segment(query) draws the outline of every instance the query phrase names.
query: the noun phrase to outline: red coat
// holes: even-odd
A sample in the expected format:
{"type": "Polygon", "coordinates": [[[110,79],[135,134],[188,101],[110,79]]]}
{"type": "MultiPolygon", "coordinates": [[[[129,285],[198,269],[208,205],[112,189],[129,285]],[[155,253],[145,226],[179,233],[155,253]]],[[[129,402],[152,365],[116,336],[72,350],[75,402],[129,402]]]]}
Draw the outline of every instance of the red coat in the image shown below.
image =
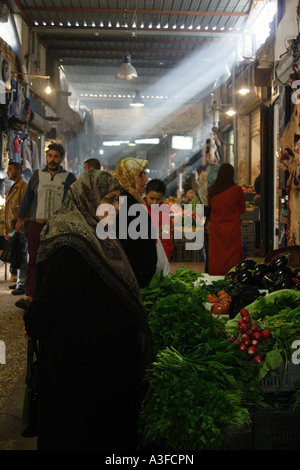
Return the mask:
{"type": "MultiPolygon", "coordinates": [[[[152,215],[151,219],[155,229],[159,228],[159,235],[167,257],[169,260],[173,251],[172,230],[172,221],[170,218],[170,213],[169,206],[163,202],[160,206],[159,220],[155,220],[158,219],[152,215]],[[166,219],[171,223],[166,226],[165,223],[163,226],[163,216],[162,212],[166,212],[166,219]],[[162,237],[162,232],[166,238],[167,231],[169,235],[166,239],[162,237]]],[[[151,216],[151,206],[148,205],[145,196],[144,200],[150,216],[151,216]]]]}
{"type": "Polygon", "coordinates": [[[241,232],[241,222],[240,215],[246,211],[246,203],[244,194],[242,189],[239,185],[234,185],[228,189],[214,196],[211,200],[211,219],[209,234],[209,275],[224,275],[243,259],[243,252],[241,232]]]}

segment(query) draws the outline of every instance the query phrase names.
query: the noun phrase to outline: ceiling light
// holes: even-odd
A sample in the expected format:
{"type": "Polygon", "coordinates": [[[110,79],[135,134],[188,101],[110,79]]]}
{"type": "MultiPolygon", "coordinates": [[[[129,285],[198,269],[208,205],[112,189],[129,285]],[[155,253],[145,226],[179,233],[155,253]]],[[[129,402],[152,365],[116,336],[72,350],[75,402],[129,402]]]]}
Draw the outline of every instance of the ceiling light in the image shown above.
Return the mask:
{"type": "Polygon", "coordinates": [[[46,93],[49,94],[50,94],[52,90],[51,89],[50,85],[48,83],[48,85],[45,90],[46,93]]]}
{"type": "Polygon", "coordinates": [[[235,115],[236,113],[236,111],[234,109],[230,108],[227,112],[226,110],[226,114],[231,117],[235,115]]]}
{"type": "Polygon", "coordinates": [[[116,78],[118,79],[125,80],[130,80],[134,79],[138,77],[137,73],[135,69],[131,64],[131,55],[127,54],[123,56],[123,59],[122,64],[119,68],[117,72],[116,78]]]}
{"type": "Polygon", "coordinates": [[[130,104],[130,106],[135,107],[142,107],[144,106],[144,102],[142,100],[140,96],[140,94],[139,90],[136,90],[135,92],[135,96],[133,100],[130,104]]]}
{"type": "Polygon", "coordinates": [[[241,87],[243,88],[239,89],[239,93],[242,95],[245,95],[250,92],[249,88],[245,87],[241,87]]]}

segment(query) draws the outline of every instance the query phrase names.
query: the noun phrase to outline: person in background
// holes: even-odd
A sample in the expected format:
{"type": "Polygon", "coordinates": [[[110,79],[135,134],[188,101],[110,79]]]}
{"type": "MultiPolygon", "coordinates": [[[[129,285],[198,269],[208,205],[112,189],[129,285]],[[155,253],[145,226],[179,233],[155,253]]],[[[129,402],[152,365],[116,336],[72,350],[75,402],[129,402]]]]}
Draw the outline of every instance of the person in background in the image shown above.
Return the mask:
{"type": "MultiPolygon", "coordinates": [[[[7,176],[13,183],[6,193],[5,211],[4,220],[4,237],[7,241],[15,234],[15,227],[17,220],[17,214],[27,187],[27,183],[22,176],[22,168],[20,163],[12,161],[10,161],[7,168],[7,176]]],[[[21,241],[23,248],[23,261],[20,269],[17,269],[17,280],[16,284],[9,286],[12,290],[12,295],[21,295],[25,294],[25,287],[27,263],[27,254],[28,256],[26,234],[22,232],[21,237],[21,241]]],[[[25,231],[27,225],[28,219],[24,221],[25,231]]]]}
{"type": "Polygon", "coordinates": [[[16,230],[22,234],[24,231],[24,219],[30,212],[30,218],[27,230],[27,235],[29,258],[26,275],[25,292],[27,297],[16,302],[16,306],[26,309],[35,294],[36,288],[35,270],[37,253],[39,246],[40,234],[45,225],[50,219],[55,211],[59,209],[71,184],[77,180],[74,174],[67,171],[62,168],[61,164],[65,155],[65,151],[62,145],[54,143],[49,145],[46,154],[46,168],[35,170],[30,179],[20,207],[17,215],[16,230]]]}
{"type": "Polygon", "coordinates": [[[209,275],[226,275],[228,271],[243,259],[243,250],[241,234],[241,222],[240,215],[246,211],[246,203],[244,194],[242,188],[238,185],[234,183],[234,167],[228,163],[224,163],[220,167],[216,181],[213,185],[208,188],[208,203],[211,208],[209,236],[209,275]]]}
{"type": "Polygon", "coordinates": [[[218,164],[209,164],[205,172],[201,172],[199,176],[198,181],[199,188],[197,192],[200,200],[200,203],[204,205],[204,214],[205,218],[204,231],[204,242],[203,251],[205,267],[205,272],[208,273],[209,271],[208,255],[209,249],[209,238],[210,216],[210,208],[208,204],[208,187],[215,183],[220,167],[218,164]]]}
{"type": "MultiPolygon", "coordinates": [[[[153,231],[152,226],[151,218],[147,210],[143,196],[145,192],[145,188],[148,180],[146,174],[146,169],[148,168],[149,162],[146,160],[128,157],[123,159],[117,164],[114,175],[122,186],[124,190],[121,197],[126,197],[127,208],[128,212],[133,205],[138,203],[142,209],[146,210],[148,218],[147,234],[147,238],[138,237],[134,239],[129,236],[127,229],[136,216],[127,215],[127,226],[126,228],[127,234],[126,238],[119,238],[125,252],[131,264],[133,270],[137,278],[140,288],[147,287],[156,271],[157,258],[156,245],[156,240],[151,237],[153,231]]],[[[121,218],[117,215],[117,232],[119,235],[124,228],[121,224],[121,218]]]]}
{"type": "Polygon", "coordinates": [[[160,238],[168,260],[170,260],[173,251],[172,230],[172,222],[170,218],[170,210],[168,204],[162,204],[166,188],[165,184],[162,180],[158,179],[153,179],[148,182],[146,187],[144,200],[147,206],[148,212],[152,219],[152,222],[155,228],[158,229],[159,238],[160,238]],[[160,206],[160,211],[158,217],[151,213],[151,207],[154,203],[160,206]],[[164,224],[164,219],[169,222],[164,224]]]}
{"type": "Polygon", "coordinates": [[[184,204],[190,204],[196,195],[196,191],[191,188],[187,188],[185,191],[184,196],[181,203],[184,204]]]}
{"type": "Polygon", "coordinates": [[[37,262],[37,292],[29,307],[24,314],[24,336],[28,339],[38,340],[39,347],[38,408],[38,450],[97,450],[114,451],[138,449],[138,414],[146,392],[144,377],[145,368],[152,359],[152,337],[136,278],[117,238],[100,239],[97,235],[97,224],[106,215],[96,216],[100,204],[109,204],[119,211],[119,197],[122,187],[112,175],[104,171],[95,170],[83,173],[70,188],[63,204],[42,231],[37,262]]]}
{"type": "Polygon", "coordinates": [[[94,158],[89,158],[91,159],[87,159],[84,163],[84,171],[93,170],[91,169],[96,169],[100,170],[101,168],[101,163],[98,159],[94,158]]]}

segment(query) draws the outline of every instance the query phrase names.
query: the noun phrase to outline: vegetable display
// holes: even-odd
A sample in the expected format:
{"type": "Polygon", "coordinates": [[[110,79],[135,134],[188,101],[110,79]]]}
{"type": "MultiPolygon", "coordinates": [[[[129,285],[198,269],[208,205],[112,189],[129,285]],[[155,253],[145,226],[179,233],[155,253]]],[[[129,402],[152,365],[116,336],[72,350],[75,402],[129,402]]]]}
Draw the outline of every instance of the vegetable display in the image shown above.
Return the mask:
{"type": "MultiPolygon", "coordinates": [[[[183,268],[175,273],[165,277],[160,274],[154,276],[149,286],[142,290],[143,300],[153,334],[155,358],[146,373],[150,388],[140,414],[140,432],[144,448],[167,450],[215,450],[226,449],[225,433],[228,426],[242,428],[251,426],[253,413],[258,409],[270,406],[270,395],[266,396],[260,384],[263,379],[276,375],[283,364],[286,371],[286,363],[291,359],[291,346],[293,341],[300,338],[300,291],[296,289],[281,289],[270,293],[266,290],[262,292],[254,286],[232,282],[232,276],[207,283],[204,275],[183,268]],[[225,315],[215,312],[216,306],[225,306],[227,311],[225,315]]],[[[297,386],[292,403],[294,411],[300,409],[300,392],[297,386]]],[[[244,264],[237,268],[242,270],[256,267],[255,263],[244,260],[244,264]]]]}
{"type": "Polygon", "coordinates": [[[285,289],[291,289],[300,290],[300,285],[299,268],[291,268],[288,264],[289,255],[284,255],[276,258],[269,263],[256,263],[256,261],[252,259],[246,259],[238,264],[226,274],[225,279],[231,279],[232,282],[248,286],[254,286],[259,289],[268,289],[270,292],[285,289]]]}

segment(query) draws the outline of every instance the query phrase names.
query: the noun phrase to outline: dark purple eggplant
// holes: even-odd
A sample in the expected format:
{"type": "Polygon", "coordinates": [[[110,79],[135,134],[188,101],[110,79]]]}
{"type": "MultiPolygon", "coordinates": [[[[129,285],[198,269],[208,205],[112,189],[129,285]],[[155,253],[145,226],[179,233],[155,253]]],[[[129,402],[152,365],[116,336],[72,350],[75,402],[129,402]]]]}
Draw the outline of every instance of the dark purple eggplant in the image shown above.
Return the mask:
{"type": "Polygon", "coordinates": [[[293,271],[290,267],[286,265],[286,266],[279,268],[275,273],[278,279],[279,278],[283,276],[288,277],[292,277],[294,276],[293,271]]]}
{"type": "Polygon", "coordinates": [[[253,285],[253,279],[252,274],[248,269],[247,271],[243,271],[237,275],[236,280],[237,283],[244,285],[253,285]]]}
{"type": "Polygon", "coordinates": [[[235,268],[236,272],[240,272],[245,270],[246,269],[252,269],[254,268],[256,264],[255,260],[248,258],[244,259],[244,260],[237,264],[235,268]]]}
{"type": "Polygon", "coordinates": [[[257,264],[254,269],[252,274],[254,280],[260,280],[264,277],[263,276],[267,274],[269,270],[269,268],[268,264],[262,263],[261,264],[257,264]]]}
{"type": "Polygon", "coordinates": [[[296,288],[296,284],[291,277],[281,276],[281,277],[270,285],[269,290],[271,292],[283,289],[292,289],[296,288]]]}
{"type": "Polygon", "coordinates": [[[288,256],[284,255],[283,255],[271,260],[271,262],[269,264],[271,270],[274,271],[275,271],[286,266],[288,262],[288,256]]]}

